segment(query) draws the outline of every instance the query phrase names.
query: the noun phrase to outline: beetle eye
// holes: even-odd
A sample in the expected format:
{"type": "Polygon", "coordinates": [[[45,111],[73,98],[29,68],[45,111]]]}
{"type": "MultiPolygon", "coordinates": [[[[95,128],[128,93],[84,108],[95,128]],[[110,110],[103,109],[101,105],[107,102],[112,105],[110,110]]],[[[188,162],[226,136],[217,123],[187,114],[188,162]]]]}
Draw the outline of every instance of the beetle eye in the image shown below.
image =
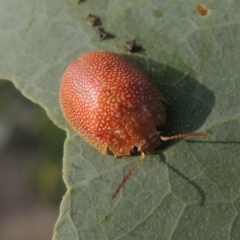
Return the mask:
{"type": "Polygon", "coordinates": [[[130,152],[133,154],[138,154],[139,153],[138,148],[137,146],[132,146],[130,152]]]}
{"type": "Polygon", "coordinates": [[[163,130],[163,125],[162,124],[158,124],[157,126],[156,124],[156,130],[161,133],[163,130]]]}

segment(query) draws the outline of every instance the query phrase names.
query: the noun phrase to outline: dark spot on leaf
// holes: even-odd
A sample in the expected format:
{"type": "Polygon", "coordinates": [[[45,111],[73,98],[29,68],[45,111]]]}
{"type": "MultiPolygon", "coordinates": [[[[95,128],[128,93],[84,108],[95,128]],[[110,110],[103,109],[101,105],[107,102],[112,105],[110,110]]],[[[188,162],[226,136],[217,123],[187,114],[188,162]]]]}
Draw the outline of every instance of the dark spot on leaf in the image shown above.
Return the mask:
{"type": "Polygon", "coordinates": [[[137,43],[135,39],[134,40],[128,41],[125,43],[124,48],[126,51],[133,53],[141,50],[142,48],[142,46],[138,44],[137,43]]]}
{"type": "Polygon", "coordinates": [[[109,216],[108,214],[105,218],[105,220],[108,224],[110,222],[111,218],[110,214],[109,216]]]}
{"type": "Polygon", "coordinates": [[[105,31],[104,28],[98,28],[96,32],[98,36],[100,41],[101,41],[115,37],[114,36],[114,35],[110,33],[105,31]]]}
{"type": "Polygon", "coordinates": [[[101,22],[99,17],[93,14],[91,14],[89,13],[87,17],[86,16],[86,20],[90,23],[90,25],[94,27],[94,26],[98,26],[101,25],[101,22]]]}
{"type": "Polygon", "coordinates": [[[208,15],[209,11],[206,7],[207,6],[205,6],[201,4],[199,4],[197,8],[198,13],[203,17],[206,17],[208,15]]]}
{"type": "Polygon", "coordinates": [[[160,18],[164,15],[162,11],[158,9],[157,9],[153,10],[152,14],[153,12],[153,17],[158,18],[160,18]]]}

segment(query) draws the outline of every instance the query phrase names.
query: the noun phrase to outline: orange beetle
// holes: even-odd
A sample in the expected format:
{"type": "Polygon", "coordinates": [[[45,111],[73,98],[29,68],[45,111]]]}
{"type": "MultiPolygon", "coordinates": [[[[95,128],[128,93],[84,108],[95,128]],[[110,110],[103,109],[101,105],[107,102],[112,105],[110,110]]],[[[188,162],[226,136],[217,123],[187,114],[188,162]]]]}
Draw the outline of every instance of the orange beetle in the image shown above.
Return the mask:
{"type": "Polygon", "coordinates": [[[96,51],[88,53],[82,55],[70,64],[63,75],[60,90],[60,101],[63,114],[73,129],[88,142],[102,153],[106,154],[109,149],[116,157],[126,155],[131,155],[131,152],[140,152],[141,156],[137,163],[134,165],[117,189],[113,196],[113,199],[144,158],[144,153],[149,153],[161,145],[161,141],[192,136],[206,136],[206,133],[194,133],[184,134],[168,137],[163,137],[157,129],[158,124],[164,124],[166,117],[163,103],[165,99],[158,89],[151,81],[147,73],[137,63],[125,56],[110,52],[104,51],[96,51]]]}

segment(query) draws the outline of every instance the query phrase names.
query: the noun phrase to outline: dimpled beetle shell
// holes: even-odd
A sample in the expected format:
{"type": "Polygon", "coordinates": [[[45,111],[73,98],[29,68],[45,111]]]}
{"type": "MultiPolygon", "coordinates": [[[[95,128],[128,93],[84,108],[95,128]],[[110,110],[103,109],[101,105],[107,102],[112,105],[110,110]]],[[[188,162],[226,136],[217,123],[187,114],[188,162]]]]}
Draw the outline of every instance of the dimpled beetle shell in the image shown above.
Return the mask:
{"type": "Polygon", "coordinates": [[[63,75],[60,90],[60,102],[63,113],[73,129],[83,138],[102,153],[106,155],[108,148],[115,156],[130,155],[131,147],[136,146],[139,151],[147,153],[152,151],[161,144],[160,134],[156,129],[157,124],[165,124],[165,110],[162,102],[165,101],[164,97],[152,82],[146,72],[137,63],[125,56],[105,51],[96,51],[88,53],[82,55],[70,64],[63,75]]]}

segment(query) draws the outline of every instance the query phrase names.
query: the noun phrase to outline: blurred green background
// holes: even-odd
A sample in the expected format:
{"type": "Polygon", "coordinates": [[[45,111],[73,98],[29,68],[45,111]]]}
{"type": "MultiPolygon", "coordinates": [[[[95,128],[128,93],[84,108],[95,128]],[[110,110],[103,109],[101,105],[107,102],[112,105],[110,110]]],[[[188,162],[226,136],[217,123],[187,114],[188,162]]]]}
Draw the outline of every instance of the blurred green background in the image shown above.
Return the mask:
{"type": "Polygon", "coordinates": [[[58,210],[61,199],[65,191],[65,187],[62,178],[62,167],[63,143],[66,135],[65,132],[56,127],[48,118],[44,110],[39,106],[31,102],[22,96],[20,92],[8,81],[0,81],[0,190],[0,239],[13,240],[26,240],[30,239],[39,240],[51,239],[53,228],[58,216],[58,210]]]}

